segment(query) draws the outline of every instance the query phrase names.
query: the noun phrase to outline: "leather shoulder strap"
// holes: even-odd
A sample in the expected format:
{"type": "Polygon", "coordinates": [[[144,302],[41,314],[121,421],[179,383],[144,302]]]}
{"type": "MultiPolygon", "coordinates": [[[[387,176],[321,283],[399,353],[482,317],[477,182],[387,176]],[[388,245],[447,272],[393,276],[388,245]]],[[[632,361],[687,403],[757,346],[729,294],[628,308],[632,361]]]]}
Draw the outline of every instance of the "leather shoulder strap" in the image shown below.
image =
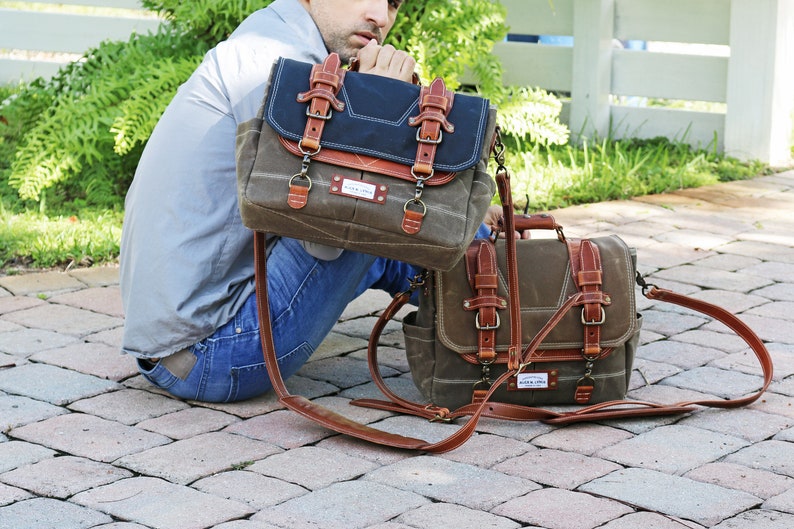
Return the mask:
{"type": "Polygon", "coordinates": [[[402,448],[421,450],[428,444],[424,441],[384,432],[350,420],[301,396],[291,395],[283,380],[277,360],[273,338],[267,290],[265,242],[265,233],[254,232],[254,247],[256,296],[261,339],[267,371],[279,401],[287,408],[334,431],[377,443],[402,448]]]}
{"type": "MultiPolygon", "coordinates": [[[[510,358],[507,371],[497,379],[480,401],[451,412],[444,408],[407,401],[390,391],[380,375],[377,359],[377,343],[385,325],[410,298],[408,292],[396,296],[374,327],[369,342],[369,362],[373,380],[390,400],[386,401],[366,399],[356,400],[352,404],[411,414],[434,420],[449,420],[466,416],[470,418],[454,434],[436,443],[390,433],[358,423],[300,396],[291,395],[285,385],[276,358],[267,293],[265,243],[265,235],[256,231],[254,238],[256,289],[261,338],[268,375],[281,403],[288,408],[334,431],[386,446],[431,452],[445,452],[461,446],[474,432],[479,420],[483,416],[522,421],[538,420],[551,424],[560,424],[618,418],[678,414],[692,411],[698,406],[729,408],[750,404],[759,398],[771,383],[773,372],[772,360],[764,344],[750,328],[731,313],[717,306],[653,286],[644,294],[650,299],[672,303],[700,312],[725,324],[746,342],[755,353],[763,370],[764,384],[758,392],[740,399],[691,401],[668,405],[638,401],[611,401],[590,406],[571,412],[562,413],[538,408],[489,401],[493,392],[520,368],[523,358],[530,356],[568,310],[582,302],[582,292],[568,299],[539,332],[522,353],[517,283],[517,267],[514,238],[507,236],[506,247],[510,295],[509,312],[511,327],[510,358]]],[[[497,177],[505,215],[505,232],[512,234],[514,225],[508,175],[500,173],[497,177]]]]}
{"type": "MultiPolygon", "coordinates": [[[[522,421],[540,421],[550,424],[563,424],[610,419],[682,414],[694,411],[697,406],[724,408],[735,408],[750,404],[758,399],[767,389],[773,379],[773,363],[766,346],[750,328],[738,318],[721,307],[667,290],[653,287],[643,294],[649,299],[672,303],[696,311],[724,324],[739,336],[753,350],[762,369],[763,381],[761,389],[750,395],[735,399],[712,399],[663,404],[633,400],[618,400],[600,403],[569,412],[556,412],[541,408],[496,402],[487,402],[493,392],[487,394],[484,401],[470,404],[448,413],[444,418],[448,420],[468,416],[472,417],[466,425],[483,417],[522,421]]],[[[378,369],[377,356],[377,345],[381,332],[388,321],[378,321],[370,337],[368,358],[373,379],[390,401],[367,399],[356,400],[351,404],[422,416],[432,420],[442,418],[430,412],[431,407],[415,403],[407,403],[388,389],[378,369]]],[[[569,299],[534,338],[521,356],[530,356],[566,312],[581,302],[581,294],[569,299]]],[[[379,320],[390,318],[407,302],[407,297],[395,299],[379,320]]],[[[496,388],[508,379],[513,371],[509,371],[494,381],[492,388],[496,388]]]]}
{"type": "MultiPolygon", "coordinates": [[[[255,281],[261,342],[268,376],[280,402],[289,409],[334,431],[379,444],[400,448],[433,452],[445,452],[459,447],[473,435],[480,416],[485,412],[489,397],[498,385],[494,385],[483,400],[481,405],[471,413],[471,418],[457,431],[444,440],[435,443],[382,431],[351,420],[303,397],[290,394],[283,380],[278,363],[273,339],[267,289],[267,262],[265,248],[265,233],[254,232],[255,281]]],[[[517,293],[517,268],[515,256],[515,241],[508,237],[508,255],[512,253],[512,259],[508,258],[513,275],[509,277],[511,288],[516,290],[510,309],[511,315],[511,349],[514,363],[518,366],[520,342],[520,320],[517,316],[519,305],[517,293]]],[[[404,400],[389,392],[388,394],[399,407],[409,413],[426,416],[440,420],[451,420],[448,409],[427,405],[414,404],[404,400]]],[[[513,211],[509,191],[509,177],[505,172],[496,176],[502,195],[506,221],[505,229],[511,234],[513,230],[513,211]]],[[[373,330],[372,336],[378,336],[394,312],[387,310],[373,330]]],[[[378,371],[376,361],[372,377],[380,380],[379,387],[388,390],[380,375],[373,376],[378,371]]],[[[406,295],[391,305],[405,304],[410,296],[406,295]]],[[[504,380],[498,379],[499,385],[504,380]]]]}

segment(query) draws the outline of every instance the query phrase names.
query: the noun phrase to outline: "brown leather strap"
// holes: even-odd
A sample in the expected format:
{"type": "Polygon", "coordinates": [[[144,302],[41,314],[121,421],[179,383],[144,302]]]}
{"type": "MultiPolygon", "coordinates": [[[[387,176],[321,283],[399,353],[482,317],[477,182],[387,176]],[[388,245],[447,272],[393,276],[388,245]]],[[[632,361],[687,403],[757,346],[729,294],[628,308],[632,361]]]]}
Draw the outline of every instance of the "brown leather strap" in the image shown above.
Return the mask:
{"type": "Polygon", "coordinates": [[[402,448],[421,450],[428,444],[424,441],[377,430],[356,422],[314,403],[303,397],[291,395],[285,385],[278,363],[273,338],[267,288],[265,241],[265,235],[260,232],[254,232],[255,279],[260,335],[268,376],[280,402],[289,409],[332,430],[377,443],[402,448]]]}
{"type": "MultiPolygon", "coordinates": [[[[446,417],[453,419],[470,416],[468,424],[482,417],[521,421],[541,421],[548,424],[565,424],[614,419],[674,415],[691,412],[698,406],[725,408],[735,408],[750,404],[758,399],[767,389],[773,378],[773,363],[765,345],[751,329],[734,315],[720,307],[667,290],[652,287],[644,295],[651,300],[673,303],[701,313],[726,325],[749,345],[761,365],[764,381],[760,390],[745,397],[734,399],[714,399],[687,401],[670,404],[663,404],[632,400],[617,400],[600,403],[569,412],[557,412],[546,409],[520,405],[488,401],[494,389],[510,378],[511,370],[496,379],[490,391],[473,403],[450,412],[446,417]]],[[[566,313],[581,303],[581,294],[569,298],[538,333],[522,354],[523,363],[531,359],[532,354],[566,313]]],[[[351,404],[428,417],[413,410],[424,408],[415,402],[404,408],[396,399],[390,402],[368,399],[358,399],[351,404]]],[[[379,387],[386,387],[377,367],[377,344],[380,334],[374,331],[370,337],[369,360],[373,379],[380,379],[379,387]]],[[[396,299],[383,315],[397,313],[406,300],[396,299]]],[[[383,329],[387,322],[378,322],[375,329],[383,329]]],[[[391,399],[392,392],[386,391],[385,395],[391,399]]]]}
{"type": "MultiPolygon", "coordinates": [[[[583,354],[586,359],[597,359],[601,352],[600,339],[600,332],[601,326],[604,322],[604,297],[601,292],[602,278],[603,274],[599,248],[591,241],[586,239],[577,241],[578,250],[576,259],[571,255],[573,279],[580,292],[585,294],[581,318],[584,329],[584,336],[583,340],[584,346],[583,354]]],[[[569,248],[572,243],[569,239],[569,248]]]]}
{"type": "MultiPolygon", "coordinates": [[[[264,357],[269,378],[280,403],[289,409],[331,430],[378,444],[399,448],[432,452],[445,452],[460,446],[473,435],[480,416],[485,410],[484,405],[473,412],[472,417],[456,432],[440,442],[432,443],[422,440],[382,431],[351,420],[303,397],[291,395],[284,383],[277,360],[273,339],[267,290],[265,243],[265,234],[255,231],[254,238],[256,296],[260,329],[260,334],[264,357]]],[[[440,414],[431,418],[446,419],[440,414]]],[[[382,331],[382,327],[376,326],[378,334],[382,331]]],[[[389,320],[381,318],[383,325],[389,320]]],[[[495,385],[488,396],[496,389],[495,385]]],[[[446,410],[438,409],[442,413],[446,410]]],[[[408,300],[404,298],[402,303],[408,300]]]]}
{"type": "MultiPolygon", "coordinates": [[[[408,293],[396,297],[374,326],[369,343],[369,362],[373,380],[390,400],[386,401],[366,399],[356,400],[353,404],[444,420],[467,416],[469,420],[454,434],[436,443],[385,432],[356,422],[314,403],[303,397],[291,395],[285,385],[278,366],[273,340],[267,291],[265,244],[265,235],[257,232],[254,237],[256,285],[261,340],[268,374],[280,402],[288,408],[334,431],[387,446],[432,452],[445,452],[461,446],[474,432],[479,420],[483,416],[525,421],[537,420],[552,424],[561,424],[619,418],[677,414],[693,411],[695,406],[730,408],[750,404],[759,398],[771,383],[773,372],[772,360],[764,344],[748,326],[726,310],[705,302],[655,287],[644,293],[649,299],[673,303],[700,312],[725,324],[746,342],[755,353],[763,370],[764,382],[762,388],[754,394],[739,399],[690,401],[667,405],[638,401],[614,401],[597,404],[571,412],[560,413],[544,409],[489,401],[496,389],[521,368],[564,315],[574,307],[583,303],[585,294],[580,293],[568,299],[536,335],[520,355],[520,314],[517,287],[518,277],[514,237],[507,237],[506,244],[510,299],[509,306],[511,329],[511,353],[507,371],[497,379],[477,404],[465,406],[451,413],[446,409],[407,401],[390,391],[379,372],[377,358],[377,343],[384,326],[408,300],[408,293]]],[[[510,235],[514,230],[512,200],[509,192],[509,176],[500,173],[497,182],[505,212],[505,231],[510,235]]]]}
{"type": "Polygon", "coordinates": [[[342,111],[346,105],[335,96],[342,87],[345,71],[341,66],[340,57],[335,53],[330,53],[323,62],[312,67],[309,80],[310,90],[297,95],[297,101],[303,103],[310,103],[306,112],[307,121],[300,144],[303,152],[316,153],[320,148],[320,142],[326,121],[331,118],[331,110],[342,111]]]}
{"type": "Polygon", "coordinates": [[[706,400],[683,402],[678,405],[695,405],[724,408],[731,408],[747,405],[757,400],[768,387],[772,380],[773,374],[773,362],[765,345],[752,329],[734,315],[721,307],[665,289],[661,289],[652,285],[644,294],[648,299],[666,302],[678,305],[706,315],[720,322],[729,328],[747,343],[753,351],[761,365],[764,377],[764,383],[762,389],[756,393],[743,398],[724,400],[706,400]]]}
{"type": "Polygon", "coordinates": [[[469,311],[476,311],[473,325],[477,329],[478,341],[478,348],[477,357],[481,364],[491,364],[497,359],[496,344],[496,330],[500,327],[501,322],[498,310],[507,309],[507,300],[498,295],[498,267],[495,247],[489,240],[474,240],[467,250],[465,257],[465,262],[468,280],[474,296],[463,300],[463,309],[469,311]]]}
{"type": "Polygon", "coordinates": [[[428,178],[434,171],[433,165],[437,149],[443,138],[443,132],[454,133],[454,125],[447,120],[447,116],[452,109],[455,93],[447,89],[443,79],[438,77],[430,85],[421,88],[418,102],[420,112],[417,116],[413,116],[408,119],[408,126],[419,127],[416,137],[417,143],[417,152],[412,170],[416,177],[428,178]]]}
{"type": "Polygon", "coordinates": [[[342,111],[346,105],[335,97],[341,88],[345,74],[345,70],[341,68],[341,62],[339,57],[336,53],[332,53],[320,64],[316,64],[312,67],[309,78],[310,90],[297,94],[296,100],[301,103],[309,103],[306,112],[307,120],[302,138],[297,143],[299,152],[303,155],[303,159],[300,172],[294,175],[289,181],[289,189],[287,203],[292,209],[301,209],[307,205],[309,193],[312,183],[307,173],[313,156],[317,155],[321,150],[320,142],[325,124],[332,117],[332,110],[342,111]]]}
{"type": "MultiPolygon", "coordinates": [[[[254,232],[255,281],[261,344],[269,378],[280,403],[299,414],[331,430],[375,443],[393,447],[432,452],[445,452],[459,447],[473,435],[480,417],[486,410],[488,400],[499,385],[506,380],[506,376],[500,377],[487,393],[478,409],[472,411],[470,419],[456,432],[438,443],[429,443],[423,440],[385,432],[351,420],[303,397],[291,395],[286,387],[278,364],[272,331],[267,286],[267,264],[264,233],[254,232]]],[[[397,407],[404,412],[440,420],[448,420],[448,410],[430,405],[415,404],[400,398],[388,389],[379,373],[376,356],[375,361],[370,363],[373,378],[380,389],[390,398],[391,402],[382,404],[397,407]]],[[[408,300],[408,295],[395,298],[390,307],[378,321],[373,330],[372,336],[379,336],[383,328],[398,308],[408,300]]],[[[512,213],[512,202],[508,195],[503,195],[503,202],[506,220],[506,229],[513,230],[512,213]]],[[[520,320],[517,324],[518,332],[512,338],[517,364],[520,341],[520,320]]],[[[499,174],[496,182],[502,182],[499,189],[509,192],[508,175],[499,174]]],[[[506,246],[513,255],[512,262],[515,266],[515,240],[508,237],[506,246]]],[[[517,290],[517,271],[511,283],[517,290]]],[[[516,302],[513,315],[519,315],[516,302]]],[[[370,339],[370,348],[374,342],[376,348],[377,340],[370,339]]],[[[519,319],[514,316],[510,320],[519,319]]]]}
{"type": "Polygon", "coordinates": [[[421,199],[426,182],[434,176],[434,163],[437,150],[443,139],[443,132],[454,133],[454,125],[447,120],[447,116],[452,108],[454,97],[454,92],[448,90],[442,78],[436,78],[431,84],[420,89],[418,104],[420,113],[408,118],[408,125],[412,127],[418,127],[416,135],[417,149],[414,163],[411,167],[411,175],[416,180],[415,197],[405,203],[403,219],[401,225],[404,232],[413,235],[417,234],[421,229],[428,208],[421,199]]]}
{"type": "Polygon", "coordinates": [[[605,319],[605,296],[601,290],[603,270],[601,264],[600,252],[597,246],[587,239],[567,239],[572,279],[580,292],[584,294],[584,298],[581,313],[581,321],[583,329],[583,344],[582,355],[586,362],[584,376],[578,381],[574,399],[577,404],[587,404],[590,400],[595,389],[595,380],[590,376],[593,364],[601,355],[600,331],[605,319]]]}
{"type": "Polygon", "coordinates": [[[509,372],[519,370],[520,362],[519,356],[522,338],[518,270],[516,240],[513,236],[515,230],[515,224],[513,200],[510,187],[509,174],[505,171],[497,173],[496,178],[497,187],[503,207],[503,229],[506,234],[505,241],[505,253],[507,273],[508,299],[510,330],[510,343],[508,347],[508,359],[507,366],[509,372]]]}

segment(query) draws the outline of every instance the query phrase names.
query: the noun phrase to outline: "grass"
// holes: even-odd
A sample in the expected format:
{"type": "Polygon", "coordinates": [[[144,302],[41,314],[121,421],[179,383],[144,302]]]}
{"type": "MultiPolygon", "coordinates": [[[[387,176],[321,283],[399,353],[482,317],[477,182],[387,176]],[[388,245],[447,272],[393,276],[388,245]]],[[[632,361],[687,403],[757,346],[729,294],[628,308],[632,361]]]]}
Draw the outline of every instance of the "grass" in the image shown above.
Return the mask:
{"type": "MultiPolygon", "coordinates": [[[[600,202],[713,184],[722,181],[747,179],[770,172],[770,168],[761,163],[741,161],[723,156],[713,149],[692,149],[684,142],[659,138],[647,140],[632,139],[620,140],[607,138],[591,141],[580,147],[569,145],[536,148],[523,152],[520,145],[507,143],[508,165],[513,174],[512,183],[516,206],[531,211],[546,211],[577,204],[600,202]]],[[[105,208],[87,207],[81,202],[63,203],[63,192],[47,202],[51,204],[43,211],[32,203],[23,203],[2,175],[9,167],[14,155],[13,142],[0,134],[0,274],[11,274],[33,268],[64,268],[114,262],[118,259],[123,212],[123,196],[109,196],[116,202],[105,208]]],[[[14,93],[14,87],[0,87],[0,101],[14,93]]]]}
{"type": "Polygon", "coordinates": [[[30,211],[14,213],[3,207],[0,210],[0,261],[3,265],[1,269],[5,274],[12,274],[23,269],[34,268],[89,266],[95,263],[113,262],[118,258],[122,219],[121,212],[88,209],[70,216],[49,216],[30,211]]]}
{"type": "Polygon", "coordinates": [[[635,139],[589,141],[580,147],[569,145],[546,148],[537,147],[531,151],[512,156],[513,167],[524,167],[519,173],[513,188],[516,204],[531,211],[544,211],[579,204],[627,198],[713,184],[723,181],[748,179],[771,171],[766,165],[758,162],[745,162],[724,156],[716,152],[703,149],[692,149],[687,143],[671,141],[665,137],[645,140],[635,139]]]}
{"type": "MultiPolygon", "coordinates": [[[[768,172],[769,168],[759,163],[745,163],[705,150],[693,150],[686,144],[664,140],[604,140],[590,143],[580,148],[568,145],[545,149],[537,147],[533,151],[510,157],[508,167],[521,168],[513,173],[513,188],[517,206],[523,209],[528,202],[530,211],[545,211],[576,204],[590,203],[713,184],[720,181],[747,179],[768,172]]],[[[119,208],[115,210],[85,208],[68,211],[68,206],[59,206],[59,212],[46,214],[23,208],[6,189],[0,197],[0,273],[11,274],[30,268],[70,267],[117,261],[123,214],[120,208],[124,197],[119,197],[119,208]]]]}

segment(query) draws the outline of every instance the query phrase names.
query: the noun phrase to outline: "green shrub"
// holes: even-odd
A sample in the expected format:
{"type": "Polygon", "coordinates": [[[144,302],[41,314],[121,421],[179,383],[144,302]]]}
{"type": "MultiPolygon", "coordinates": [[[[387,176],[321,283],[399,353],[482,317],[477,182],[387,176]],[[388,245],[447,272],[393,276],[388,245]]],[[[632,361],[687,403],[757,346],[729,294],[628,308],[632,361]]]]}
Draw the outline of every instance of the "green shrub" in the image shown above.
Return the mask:
{"type": "MultiPolygon", "coordinates": [[[[271,0],[196,0],[188,3],[180,0],[142,0],[144,6],[159,12],[167,21],[156,34],[132,37],[126,42],[105,42],[87,52],[82,60],[67,65],[51,80],[38,79],[0,104],[0,113],[6,122],[1,149],[14,153],[6,167],[0,164],[0,189],[6,196],[11,188],[18,194],[14,209],[36,207],[40,211],[58,212],[71,207],[121,208],[140,153],[157,121],[180,84],[185,81],[211,46],[228,36],[247,14],[269,4],[271,0]]],[[[460,88],[459,79],[468,68],[479,82],[474,88],[500,106],[503,128],[523,149],[534,143],[565,143],[568,131],[558,120],[560,105],[554,97],[540,90],[503,88],[501,66],[490,50],[506,33],[504,7],[490,0],[418,0],[405,3],[389,39],[397,47],[405,49],[418,58],[424,80],[442,75],[452,88],[460,88]]]]}

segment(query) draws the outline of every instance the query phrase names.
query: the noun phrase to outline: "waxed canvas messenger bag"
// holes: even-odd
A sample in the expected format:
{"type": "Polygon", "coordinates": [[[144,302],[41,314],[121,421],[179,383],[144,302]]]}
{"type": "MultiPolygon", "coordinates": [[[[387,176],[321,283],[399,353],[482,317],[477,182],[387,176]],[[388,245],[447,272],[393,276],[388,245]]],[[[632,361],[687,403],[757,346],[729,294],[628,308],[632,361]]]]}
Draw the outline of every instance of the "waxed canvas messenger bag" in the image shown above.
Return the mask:
{"type": "Polygon", "coordinates": [[[501,223],[506,237],[473,240],[464,258],[449,271],[425,271],[413,278],[409,289],[396,295],[376,321],[368,343],[368,363],[373,382],[387,399],[359,398],[351,404],[447,422],[468,419],[441,440],[430,441],[395,433],[353,420],[303,396],[290,393],[281,375],[270,326],[265,281],[264,233],[255,232],[257,291],[262,343],[268,374],[280,401],[287,408],[334,431],[387,446],[431,452],[445,452],[457,448],[470,439],[482,417],[558,424],[689,413],[701,406],[732,408],[756,402],[772,381],[773,367],[769,352],[757,335],[734,315],[718,306],[645,283],[635,271],[635,256],[619,237],[611,236],[569,240],[550,215],[515,216],[508,175],[504,169],[499,139],[494,154],[498,163],[496,178],[504,212],[501,223]],[[757,391],[731,400],[718,397],[667,404],[624,399],[637,346],[640,325],[632,283],[640,284],[644,296],[653,302],[665,302],[696,311],[726,325],[754,351],[763,373],[763,386],[757,391]],[[414,380],[425,399],[416,402],[398,394],[386,383],[379,368],[378,347],[382,331],[420,289],[419,309],[403,317],[408,360],[414,380]],[[528,240],[522,236],[530,229],[553,229],[557,238],[528,240]],[[542,408],[538,404],[554,404],[556,409],[542,408]]]}
{"type": "MultiPolygon", "coordinates": [[[[584,405],[625,398],[640,334],[641,318],[637,313],[635,299],[635,253],[616,235],[585,239],[568,239],[550,215],[515,217],[521,228],[546,228],[556,230],[557,238],[518,239],[516,246],[522,344],[531,344],[533,339],[570,298],[582,293],[582,304],[564,312],[548,335],[523,361],[521,371],[496,390],[492,400],[525,405],[572,404],[584,405]]],[[[450,271],[430,273],[422,290],[418,309],[403,319],[408,360],[415,383],[426,398],[437,405],[453,409],[472,403],[507,369],[510,340],[509,298],[504,239],[494,241],[485,239],[473,242],[465,258],[450,271]]]]}
{"type": "Polygon", "coordinates": [[[486,167],[495,135],[496,111],[485,98],[449,91],[440,77],[424,88],[411,83],[344,69],[337,54],[332,54],[321,64],[315,65],[283,58],[273,66],[268,91],[259,118],[239,125],[237,139],[238,196],[243,223],[253,230],[396,259],[439,271],[449,269],[461,258],[480,224],[495,192],[495,184],[486,167]]]}

